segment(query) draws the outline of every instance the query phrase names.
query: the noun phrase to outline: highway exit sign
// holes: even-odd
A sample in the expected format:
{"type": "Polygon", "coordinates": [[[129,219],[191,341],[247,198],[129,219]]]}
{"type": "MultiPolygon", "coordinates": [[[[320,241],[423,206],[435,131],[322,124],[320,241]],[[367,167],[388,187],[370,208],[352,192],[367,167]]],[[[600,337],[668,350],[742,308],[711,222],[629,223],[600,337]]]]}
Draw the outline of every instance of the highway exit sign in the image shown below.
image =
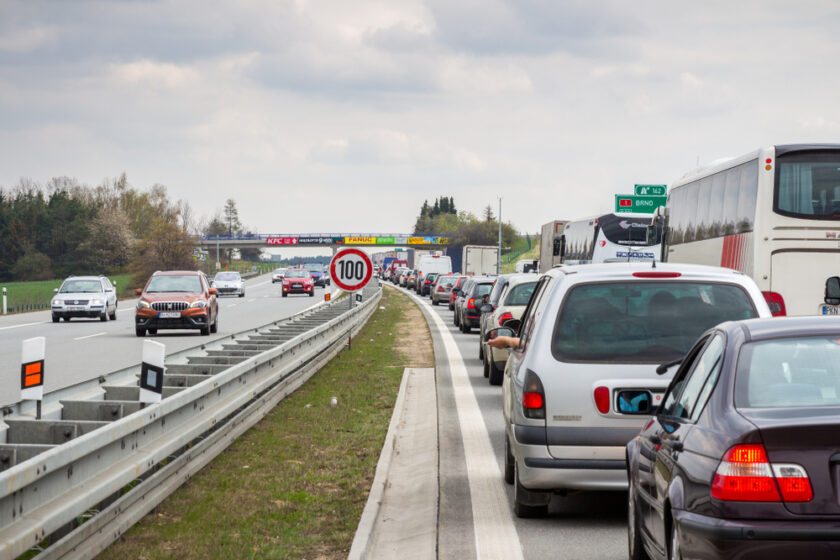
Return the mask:
{"type": "Polygon", "coordinates": [[[620,213],[624,212],[629,213],[647,213],[652,214],[660,206],[665,206],[667,201],[667,196],[650,196],[628,195],[615,195],[615,212],[620,213]]]}
{"type": "Polygon", "coordinates": [[[666,185],[652,185],[636,184],[634,187],[634,194],[638,196],[666,196],[666,185]]]}

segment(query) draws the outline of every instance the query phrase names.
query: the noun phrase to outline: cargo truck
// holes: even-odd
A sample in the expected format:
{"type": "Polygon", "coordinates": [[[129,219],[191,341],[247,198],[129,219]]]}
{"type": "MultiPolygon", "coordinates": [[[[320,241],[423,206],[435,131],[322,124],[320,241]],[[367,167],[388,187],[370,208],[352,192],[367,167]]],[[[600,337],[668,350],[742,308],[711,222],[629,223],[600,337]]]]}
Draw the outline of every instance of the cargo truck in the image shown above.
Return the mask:
{"type": "Polygon", "coordinates": [[[554,266],[561,264],[561,241],[567,221],[563,220],[554,220],[542,226],[541,230],[540,249],[540,271],[545,272],[549,270],[554,266]]]}
{"type": "Polygon", "coordinates": [[[462,274],[469,275],[494,275],[497,273],[498,255],[498,247],[492,246],[467,245],[462,248],[462,274]]]}

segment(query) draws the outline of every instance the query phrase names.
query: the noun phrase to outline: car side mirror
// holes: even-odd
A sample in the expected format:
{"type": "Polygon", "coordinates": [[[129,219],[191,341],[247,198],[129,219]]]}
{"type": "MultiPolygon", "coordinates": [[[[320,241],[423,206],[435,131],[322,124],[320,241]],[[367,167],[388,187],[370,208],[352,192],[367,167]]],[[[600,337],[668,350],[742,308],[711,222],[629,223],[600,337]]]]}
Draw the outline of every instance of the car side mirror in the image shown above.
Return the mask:
{"type": "Polygon", "coordinates": [[[503,327],[511,329],[514,333],[518,333],[521,325],[521,319],[509,319],[503,323],[503,327]]]}
{"type": "Polygon", "coordinates": [[[56,293],[58,293],[59,289],[60,288],[55,288],[53,291],[56,293]]]}
{"type": "Polygon", "coordinates": [[[459,287],[455,287],[452,289],[452,293],[457,293],[461,292],[461,288],[459,287]]]}
{"type": "Polygon", "coordinates": [[[217,295],[218,293],[217,289],[215,288],[210,288],[209,290],[209,294],[212,295],[217,295]]]}
{"type": "Polygon", "coordinates": [[[832,305],[836,305],[840,304],[840,277],[835,276],[827,279],[825,285],[825,295],[824,300],[826,304],[832,305]]]}
{"type": "Polygon", "coordinates": [[[135,289],[135,294],[139,296],[142,295],[142,289],[135,289]]]}
{"type": "Polygon", "coordinates": [[[484,340],[489,341],[494,339],[500,336],[505,336],[512,337],[516,335],[514,331],[510,328],[506,326],[497,327],[486,332],[484,340]]]}
{"type": "Polygon", "coordinates": [[[485,304],[481,306],[480,311],[483,313],[492,313],[493,309],[492,305],[485,303],[485,304]]]}

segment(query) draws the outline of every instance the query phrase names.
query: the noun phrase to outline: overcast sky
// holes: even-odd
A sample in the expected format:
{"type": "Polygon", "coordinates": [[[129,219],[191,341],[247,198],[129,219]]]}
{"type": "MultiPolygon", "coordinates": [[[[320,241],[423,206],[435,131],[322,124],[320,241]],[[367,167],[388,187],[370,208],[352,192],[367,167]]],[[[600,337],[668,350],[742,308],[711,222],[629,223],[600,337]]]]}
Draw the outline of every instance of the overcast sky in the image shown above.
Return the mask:
{"type": "Polygon", "coordinates": [[[530,233],[551,219],[570,219],[612,210],[613,194],[632,192],[633,183],[670,183],[697,165],[773,144],[840,141],[840,1],[710,1],[411,0],[75,1],[0,0],[0,186],[10,187],[26,176],[44,185],[53,176],[70,176],[90,185],[125,172],[135,188],[165,184],[173,199],[187,199],[199,214],[210,215],[234,197],[243,221],[260,232],[409,232],[424,199],[453,195],[458,208],[477,213],[503,195],[503,219],[530,233]]]}

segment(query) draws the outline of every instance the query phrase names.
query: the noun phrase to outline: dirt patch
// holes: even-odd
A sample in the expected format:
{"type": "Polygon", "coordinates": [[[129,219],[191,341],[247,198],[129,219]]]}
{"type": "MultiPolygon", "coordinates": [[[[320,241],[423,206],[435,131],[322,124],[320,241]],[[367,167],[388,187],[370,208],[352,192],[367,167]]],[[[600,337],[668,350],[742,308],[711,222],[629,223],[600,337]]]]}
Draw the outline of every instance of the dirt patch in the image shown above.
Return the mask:
{"type": "Polygon", "coordinates": [[[416,303],[400,293],[401,297],[408,299],[413,304],[404,308],[404,319],[397,328],[397,341],[396,350],[402,354],[407,360],[406,367],[412,367],[423,368],[434,367],[435,363],[432,338],[425,317],[416,303]]]}

